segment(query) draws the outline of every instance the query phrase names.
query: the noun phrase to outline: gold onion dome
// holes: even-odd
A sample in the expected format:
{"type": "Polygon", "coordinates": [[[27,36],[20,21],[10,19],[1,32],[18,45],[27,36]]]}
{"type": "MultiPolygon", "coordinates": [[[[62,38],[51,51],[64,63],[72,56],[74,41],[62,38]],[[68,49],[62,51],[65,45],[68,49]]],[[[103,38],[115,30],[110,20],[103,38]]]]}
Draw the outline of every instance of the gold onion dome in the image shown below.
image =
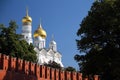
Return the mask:
{"type": "Polygon", "coordinates": [[[26,15],[27,16],[23,17],[22,22],[24,23],[28,22],[32,22],[32,18],[28,15],[28,9],[26,9],[26,15]]]}
{"type": "Polygon", "coordinates": [[[41,23],[38,28],[34,33],[34,37],[38,37],[39,36],[43,38],[44,39],[45,39],[47,35],[45,30],[42,28],[41,23]]]}

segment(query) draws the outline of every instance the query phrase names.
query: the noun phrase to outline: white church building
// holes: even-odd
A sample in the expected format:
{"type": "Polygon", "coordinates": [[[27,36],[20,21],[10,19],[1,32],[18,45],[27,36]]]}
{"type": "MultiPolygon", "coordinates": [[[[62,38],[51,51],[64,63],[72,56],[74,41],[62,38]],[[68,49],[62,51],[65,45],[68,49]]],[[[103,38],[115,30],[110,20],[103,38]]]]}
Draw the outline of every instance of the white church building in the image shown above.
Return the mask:
{"type": "Polygon", "coordinates": [[[46,40],[47,34],[45,30],[43,28],[41,24],[41,22],[37,29],[34,33],[33,35],[32,32],[32,19],[28,14],[28,10],[26,10],[26,15],[27,16],[23,17],[22,22],[22,32],[21,34],[23,35],[23,39],[27,41],[30,45],[31,42],[34,46],[34,49],[37,53],[37,60],[38,64],[43,65],[43,64],[47,64],[51,61],[53,61],[59,64],[60,64],[61,67],[64,67],[61,60],[62,56],[57,50],[57,44],[54,39],[51,40],[49,44],[49,48],[46,48],[46,40]],[[34,40],[33,38],[34,36],[34,40]]]}

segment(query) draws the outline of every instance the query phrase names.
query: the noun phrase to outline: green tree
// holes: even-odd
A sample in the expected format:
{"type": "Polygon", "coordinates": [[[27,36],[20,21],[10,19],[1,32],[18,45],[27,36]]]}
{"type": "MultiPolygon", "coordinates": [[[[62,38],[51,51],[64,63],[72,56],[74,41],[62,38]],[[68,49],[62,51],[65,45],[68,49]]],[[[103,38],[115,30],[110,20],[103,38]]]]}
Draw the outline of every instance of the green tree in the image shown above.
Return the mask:
{"type": "Polygon", "coordinates": [[[36,62],[36,52],[33,50],[34,48],[32,44],[29,45],[25,40],[21,40],[22,35],[21,37],[21,35],[16,33],[16,30],[18,27],[15,21],[10,21],[9,26],[10,27],[6,27],[2,24],[0,24],[0,53],[6,54],[7,55],[11,55],[11,56],[20,58],[26,60],[34,62],[36,62]]]}
{"type": "Polygon", "coordinates": [[[120,0],[98,0],[94,2],[88,14],[83,20],[77,33],[77,35],[81,38],[77,40],[76,39],[77,45],[77,47],[81,54],[76,54],[74,57],[75,59],[78,63],[80,67],[80,71],[83,72],[84,75],[92,75],[97,74],[101,75],[102,80],[120,80],[120,0]]]}
{"type": "Polygon", "coordinates": [[[70,72],[76,71],[76,69],[70,66],[68,66],[68,67],[64,69],[67,71],[72,71],[70,72]]]}
{"type": "Polygon", "coordinates": [[[63,68],[59,65],[61,64],[59,64],[54,61],[49,61],[49,63],[48,64],[44,64],[44,65],[49,67],[58,69],[62,69],[63,68]]]}

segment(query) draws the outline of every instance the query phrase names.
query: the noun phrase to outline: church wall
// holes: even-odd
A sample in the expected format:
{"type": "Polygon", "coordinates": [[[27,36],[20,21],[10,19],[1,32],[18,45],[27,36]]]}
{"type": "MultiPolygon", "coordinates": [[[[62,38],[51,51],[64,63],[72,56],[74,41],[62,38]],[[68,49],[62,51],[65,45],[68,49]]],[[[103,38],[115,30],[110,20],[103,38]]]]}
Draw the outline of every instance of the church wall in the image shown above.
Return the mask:
{"type": "MultiPolygon", "coordinates": [[[[3,54],[0,54],[0,80],[89,80],[89,78],[88,77],[84,78],[83,78],[81,73],[75,72],[64,71],[62,70],[52,68],[37,64],[30,62],[17,58],[11,57],[12,56],[7,56],[3,54]]],[[[98,75],[96,75],[92,78],[94,78],[94,80],[99,80],[99,79],[98,75]]]]}

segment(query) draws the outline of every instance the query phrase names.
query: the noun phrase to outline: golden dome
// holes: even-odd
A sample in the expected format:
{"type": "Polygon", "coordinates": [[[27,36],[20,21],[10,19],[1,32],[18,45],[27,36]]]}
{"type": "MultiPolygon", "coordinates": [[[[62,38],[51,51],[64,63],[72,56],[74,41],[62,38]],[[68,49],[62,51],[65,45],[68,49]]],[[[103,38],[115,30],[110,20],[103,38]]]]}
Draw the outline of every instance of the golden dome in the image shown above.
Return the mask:
{"type": "Polygon", "coordinates": [[[32,18],[30,16],[27,16],[23,17],[22,21],[23,23],[28,22],[32,22],[32,18]]]}
{"type": "Polygon", "coordinates": [[[44,39],[45,39],[47,35],[45,30],[41,28],[43,27],[40,25],[36,31],[34,33],[34,37],[38,37],[39,36],[43,38],[44,39]]]}
{"type": "Polygon", "coordinates": [[[32,18],[28,15],[28,9],[26,9],[26,15],[27,16],[23,17],[22,22],[24,23],[28,22],[32,22],[32,18]]]}

